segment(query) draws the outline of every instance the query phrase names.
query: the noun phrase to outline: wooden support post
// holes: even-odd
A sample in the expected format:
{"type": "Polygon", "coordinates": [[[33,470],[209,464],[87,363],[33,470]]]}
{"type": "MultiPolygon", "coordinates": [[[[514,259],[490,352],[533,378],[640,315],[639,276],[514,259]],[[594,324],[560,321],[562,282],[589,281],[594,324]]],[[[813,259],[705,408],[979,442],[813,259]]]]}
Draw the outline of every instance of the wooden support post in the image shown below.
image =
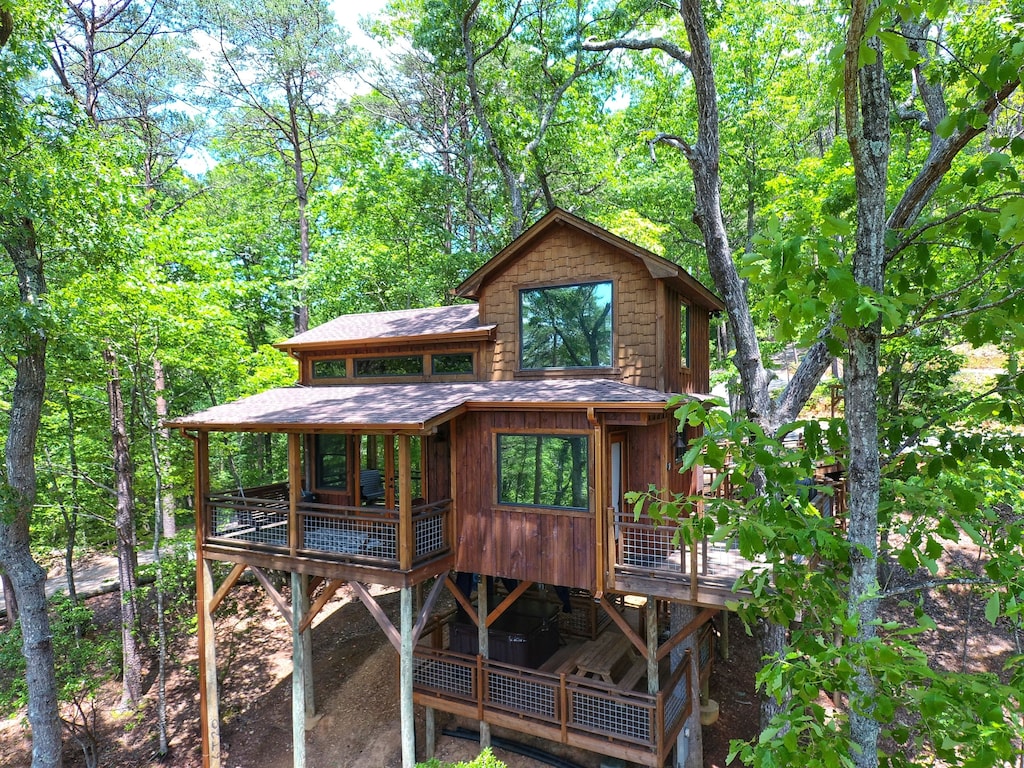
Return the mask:
{"type": "Polygon", "coordinates": [[[729,609],[723,609],[720,614],[722,621],[722,625],[721,634],[719,642],[719,651],[723,660],[729,660],[729,609]]]}
{"type": "Polygon", "coordinates": [[[197,586],[199,678],[200,714],[203,768],[221,768],[219,717],[219,706],[214,629],[212,615],[209,610],[208,598],[213,592],[213,581],[210,562],[201,556],[197,560],[197,586]]]}
{"type": "Polygon", "coordinates": [[[398,496],[399,518],[399,565],[401,570],[407,571],[412,569],[414,556],[414,538],[412,514],[411,455],[409,435],[399,435],[399,491],[398,496]]]}
{"type": "Polygon", "coordinates": [[[658,695],[660,688],[658,652],[658,621],[657,604],[653,595],[647,595],[645,610],[647,653],[646,652],[647,664],[648,694],[653,695],[658,695]]]}
{"type": "Polygon", "coordinates": [[[296,557],[298,547],[303,546],[303,536],[302,525],[298,513],[298,508],[301,497],[303,480],[301,454],[301,435],[293,433],[288,433],[288,469],[289,491],[288,542],[291,557],[296,557]]]}
{"type": "Polygon", "coordinates": [[[305,613],[308,609],[308,600],[305,594],[307,577],[294,571],[291,575],[292,601],[292,631],[293,649],[292,700],[293,768],[305,768],[305,753],[307,677],[308,667],[305,644],[300,629],[305,613]]]}
{"type": "Polygon", "coordinates": [[[219,717],[219,707],[214,628],[212,614],[212,601],[215,595],[211,566],[204,556],[205,538],[209,529],[206,502],[209,491],[209,432],[201,431],[194,438],[195,531],[197,560],[196,588],[198,621],[197,630],[199,673],[199,694],[202,761],[203,768],[221,768],[219,717]]]}
{"type": "Polygon", "coordinates": [[[436,750],[436,721],[435,710],[428,706],[425,711],[425,757],[429,760],[435,756],[436,750]]]}
{"type": "MultiPolygon", "coordinates": [[[[479,656],[483,659],[489,659],[489,630],[487,622],[488,608],[488,583],[489,577],[481,575],[477,589],[478,639],[479,656]]],[[[479,725],[480,738],[479,743],[481,751],[491,746],[491,736],[490,725],[481,717],[479,725]]],[[[478,696],[481,701],[484,695],[485,681],[481,679],[480,683],[481,689],[478,696]]]]}
{"type": "Polygon", "coordinates": [[[413,638],[413,591],[411,586],[401,587],[401,604],[400,701],[402,750],[402,768],[415,768],[415,728],[413,698],[413,653],[414,649],[413,638]]]}

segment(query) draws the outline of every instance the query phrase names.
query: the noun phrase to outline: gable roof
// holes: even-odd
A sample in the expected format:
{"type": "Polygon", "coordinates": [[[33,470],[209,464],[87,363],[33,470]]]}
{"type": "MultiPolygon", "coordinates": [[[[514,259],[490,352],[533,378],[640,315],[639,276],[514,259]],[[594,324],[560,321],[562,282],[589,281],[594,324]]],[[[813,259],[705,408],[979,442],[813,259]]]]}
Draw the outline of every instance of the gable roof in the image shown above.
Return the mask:
{"type": "Polygon", "coordinates": [[[289,339],[274,345],[278,349],[311,351],[321,348],[335,348],[371,340],[376,344],[421,341],[426,337],[431,341],[465,340],[489,336],[494,326],[480,326],[478,308],[475,303],[439,307],[343,315],[289,339]]]}
{"type": "Polygon", "coordinates": [[[279,388],[165,422],[168,428],[228,431],[306,432],[311,431],[378,431],[416,433],[428,432],[467,409],[495,407],[510,408],[543,408],[633,410],[658,413],[664,410],[672,394],[603,379],[563,379],[546,381],[503,381],[323,386],[308,387],[299,385],[279,388]]]}
{"type": "Polygon", "coordinates": [[[570,226],[582,231],[643,262],[652,278],[666,280],[686,296],[713,312],[724,310],[724,305],[720,298],[680,266],[563,209],[555,207],[514,241],[500,251],[472,274],[456,289],[455,295],[464,298],[479,299],[481,291],[490,278],[504,270],[551,229],[558,226],[570,226]]]}

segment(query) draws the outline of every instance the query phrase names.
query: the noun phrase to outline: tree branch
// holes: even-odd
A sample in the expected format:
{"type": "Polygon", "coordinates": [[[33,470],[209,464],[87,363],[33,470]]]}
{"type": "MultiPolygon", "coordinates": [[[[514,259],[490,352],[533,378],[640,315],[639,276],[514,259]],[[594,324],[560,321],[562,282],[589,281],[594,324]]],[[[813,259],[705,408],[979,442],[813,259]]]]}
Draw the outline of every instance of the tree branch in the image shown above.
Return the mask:
{"type": "Polygon", "coordinates": [[[638,50],[660,50],[690,69],[692,68],[692,60],[691,53],[673,42],[662,37],[640,38],[623,37],[605,40],[588,39],[582,43],[583,50],[592,51],[610,51],[619,49],[638,50]]]}

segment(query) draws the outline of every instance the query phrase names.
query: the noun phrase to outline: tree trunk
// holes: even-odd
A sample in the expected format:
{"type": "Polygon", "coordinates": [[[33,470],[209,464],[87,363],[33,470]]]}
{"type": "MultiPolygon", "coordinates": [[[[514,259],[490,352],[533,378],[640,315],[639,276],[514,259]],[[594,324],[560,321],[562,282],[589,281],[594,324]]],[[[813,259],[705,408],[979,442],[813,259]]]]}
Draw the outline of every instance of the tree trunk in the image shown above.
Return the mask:
{"type": "Polygon", "coordinates": [[[13,629],[18,617],[18,612],[17,599],[14,590],[13,584],[6,572],[0,569],[0,585],[2,585],[6,615],[5,623],[8,630],[13,629]]]}
{"type": "MultiPolygon", "coordinates": [[[[882,294],[885,259],[887,169],[890,145],[888,86],[883,65],[883,54],[877,36],[865,41],[863,30],[877,3],[857,0],[852,5],[845,51],[845,119],[855,174],[857,197],[857,225],[853,272],[857,283],[882,294]],[[875,62],[861,66],[861,51],[865,42],[876,51],[875,62]]],[[[847,609],[848,617],[857,617],[857,643],[869,643],[876,635],[875,621],[878,611],[878,511],[880,480],[877,402],[881,323],[880,316],[871,323],[850,329],[846,365],[846,416],[849,444],[848,488],[849,492],[848,540],[850,544],[851,571],[847,609]]],[[[856,670],[850,697],[850,736],[858,748],[851,757],[856,768],[877,768],[880,725],[874,717],[875,686],[872,671],[862,664],[856,670]]]]}
{"type": "MultiPolygon", "coordinates": [[[[47,340],[44,329],[39,327],[26,334],[17,356],[15,385],[11,403],[5,453],[5,514],[0,515],[0,567],[7,573],[13,586],[21,621],[28,693],[28,718],[32,733],[32,768],[59,768],[62,764],[62,731],[59,715],[52,638],[45,593],[45,572],[31,556],[29,526],[36,496],[36,470],[34,456],[45,392],[45,357],[47,340]]],[[[34,223],[29,218],[7,223],[12,234],[3,244],[17,271],[20,299],[22,305],[39,306],[46,291],[43,265],[36,246],[34,223]]]]}
{"type": "Polygon", "coordinates": [[[104,350],[103,359],[109,370],[107,390],[111,427],[116,493],[116,514],[115,519],[119,578],[120,582],[123,679],[121,709],[135,708],[141,700],[141,675],[142,663],[136,637],[138,628],[137,585],[137,561],[133,488],[133,474],[126,433],[120,376],[114,351],[109,346],[104,350]]]}
{"type": "Polygon", "coordinates": [[[159,359],[154,357],[154,385],[158,435],[154,460],[154,468],[158,481],[157,496],[159,500],[159,509],[162,528],[161,535],[171,538],[176,537],[176,505],[173,488],[167,479],[170,473],[170,464],[164,451],[159,450],[160,445],[168,445],[170,441],[170,431],[162,426],[168,415],[167,401],[164,395],[166,387],[163,367],[159,359]]]}

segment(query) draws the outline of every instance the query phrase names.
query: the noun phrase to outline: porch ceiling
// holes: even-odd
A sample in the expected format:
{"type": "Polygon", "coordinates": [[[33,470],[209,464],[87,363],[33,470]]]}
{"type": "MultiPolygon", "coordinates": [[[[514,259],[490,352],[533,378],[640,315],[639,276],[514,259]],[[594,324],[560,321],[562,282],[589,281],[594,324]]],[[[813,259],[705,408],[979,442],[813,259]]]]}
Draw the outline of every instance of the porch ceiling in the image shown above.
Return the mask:
{"type": "Polygon", "coordinates": [[[577,409],[662,411],[671,395],[653,390],[600,379],[583,380],[566,379],[562,380],[355,385],[280,388],[165,422],[165,427],[213,431],[307,431],[427,433],[469,408],[523,407],[577,409]]]}

